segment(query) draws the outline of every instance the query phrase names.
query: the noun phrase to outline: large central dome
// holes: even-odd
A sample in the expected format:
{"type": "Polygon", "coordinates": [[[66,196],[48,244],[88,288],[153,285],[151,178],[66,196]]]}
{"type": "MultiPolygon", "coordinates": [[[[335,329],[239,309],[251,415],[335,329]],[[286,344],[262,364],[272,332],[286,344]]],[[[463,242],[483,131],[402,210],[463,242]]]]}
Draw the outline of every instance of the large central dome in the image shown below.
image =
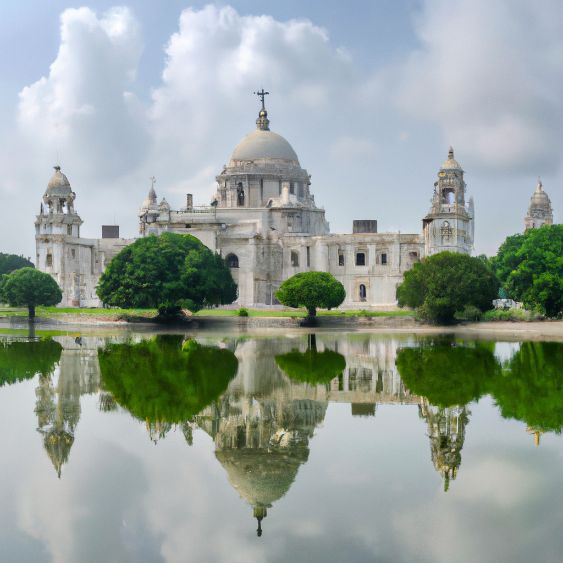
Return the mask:
{"type": "Polygon", "coordinates": [[[243,138],[235,148],[230,159],[236,161],[249,161],[261,159],[269,159],[287,161],[299,164],[297,155],[287,140],[278,134],[268,130],[257,129],[243,138]]]}

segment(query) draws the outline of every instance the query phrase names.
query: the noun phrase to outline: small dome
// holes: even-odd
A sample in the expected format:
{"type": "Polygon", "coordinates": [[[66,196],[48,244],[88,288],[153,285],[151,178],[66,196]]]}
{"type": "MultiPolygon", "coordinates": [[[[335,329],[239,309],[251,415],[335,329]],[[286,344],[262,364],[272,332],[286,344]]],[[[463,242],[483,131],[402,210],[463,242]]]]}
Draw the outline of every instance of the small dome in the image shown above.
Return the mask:
{"type": "Polygon", "coordinates": [[[61,171],[60,166],[54,166],[55,171],[48,184],[46,192],[46,195],[51,195],[55,196],[64,197],[68,196],[72,193],[72,189],[69,182],[67,177],[61,171]]]}
{"type": "Polygon", "coordinates": [[[231,161],[249,161],[261,159],[281,160],[299,165],[298,157],[288,141],[281,136],[268,130],[257,129],[243,138],[235,148],[231,157],[231,161]]]}
{"type": "Polygon", "coordinates": [[[550,199],[546,192],[543,190],[543,186],[541,180],[538,181],[536,188],[530,199],[530,208],[535,208],[550,209],[551,205],[550,199]]]}
{"type": "Polygon", "coordinates": [[[454,157],[454,152],[453,147],[449,147],[448,157],[446,161],[445,160],[440,169],[445,170],[462,170],[461,166],[454,157]]]}

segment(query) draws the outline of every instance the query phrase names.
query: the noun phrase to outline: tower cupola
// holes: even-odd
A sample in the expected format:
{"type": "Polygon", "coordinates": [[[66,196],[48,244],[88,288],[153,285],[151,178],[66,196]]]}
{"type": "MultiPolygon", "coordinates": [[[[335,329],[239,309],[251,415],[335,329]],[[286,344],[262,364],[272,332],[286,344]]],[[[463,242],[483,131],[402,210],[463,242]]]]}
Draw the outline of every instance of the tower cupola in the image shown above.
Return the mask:
{"type": "Polygon", "coordinates": [[[533,228],[538,228],[545,224],[549,225],[553,224],[553,212],[550,199],[546,192],[543,189],[543,185],[539,177],[535,189],[530,199],[530,203],[528,208],[528,212],[525,218],[525,230],[533,228]]]}
{"type": "Polygon", "coordinates": [[[465,200],[466,186],[464,179],[464,171],[460,164],[455,158],[454,149],[450,146],[448,152],[448,156],[441,166],[438,172],[438,178],[434,185],[434,190],[430,211],[423,220],[423,231],[425,239],[425,251],[427,255],[443,251],[460,252],[470,254],[473,244],[473,228],[474,212],[472,199],[467,205],[465,200]]]}

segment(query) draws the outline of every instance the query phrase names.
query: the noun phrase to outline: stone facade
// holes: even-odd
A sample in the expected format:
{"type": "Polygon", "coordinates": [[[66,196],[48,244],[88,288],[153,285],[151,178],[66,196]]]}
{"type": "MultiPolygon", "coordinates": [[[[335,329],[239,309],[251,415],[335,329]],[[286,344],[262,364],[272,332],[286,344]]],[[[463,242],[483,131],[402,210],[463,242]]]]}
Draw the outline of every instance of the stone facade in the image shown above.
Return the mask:
{"type": "MultiPolygon", "coordinates": [[[[164,197],[159,203],[153,184],[139,211],[140,236],[158,235],[164,232],[189,233],[225,258],[239,289],[237,304],[241,306],[276,306],[275,292],[284,280],[301,271],[328,271],[344,284],[347,293],[344,308],[388,307],[396,304],[396,289],[406,271],[424,256],[442,250],[470,253],[473,242],[473,203],[465,204],[465,184],[461,167],[453,157],[453,149],[439,171],[431,210],[423,221],[423,234],[378,233],[376,220],[355,220],[352,234],[331,234],[323,208],[317,206],[311,190],[310,175],[301,166],[294,150],[284,138],[270,130],[267,112],[263,105],[256,122],[257,128],[236,146],[229,162],[217,177],[217,190],[210,206],[194,206],[192,196],[188,193],[184,207],[174,211],[164,197]]],[[[63,289],[63,306],[100,306],[95,290],[99,277],[111,258],[133,240],[119,239],[82,239],[79,235],[81,220],[73,206],[75,196],[65,175],[57,168],[47,188],[36,223],[37,267],[53,275],[63,289]]]]}

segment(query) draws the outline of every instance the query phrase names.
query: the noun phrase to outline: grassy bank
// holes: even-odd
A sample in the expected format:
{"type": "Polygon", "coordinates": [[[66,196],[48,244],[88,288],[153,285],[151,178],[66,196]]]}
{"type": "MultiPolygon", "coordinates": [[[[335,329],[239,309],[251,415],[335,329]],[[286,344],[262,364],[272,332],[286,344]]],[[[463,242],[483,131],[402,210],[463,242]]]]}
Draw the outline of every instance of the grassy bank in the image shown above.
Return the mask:
{"type": "MultiPolygon", "coordinates": [[[[142,317],[151,318],[156,316],[156,309],[120,309],[37,307],[36,316],[46,318],[55,318],[63,315],[82,316],[87,316],[112,320],[117,320],[121,318],[142,317]]],[[[318,316],[345,317],[396,317],[413,316],[412,311],[404,310],[377,311],[357,310],[334,310],[330,311],[318,310],[318,316]]],[[[247,309],[249,317],[270,317],[301,318],[306,316],[306,312],[302,310],[258,309],[247,309]]],[[[213,309],[200,310],[195,316],[202,317],[234,317],[239,316],[239,309],[213,309]]],[[[27,309],[21,308],[0,307],[0,317],[27,317],[27,309]]]]}

